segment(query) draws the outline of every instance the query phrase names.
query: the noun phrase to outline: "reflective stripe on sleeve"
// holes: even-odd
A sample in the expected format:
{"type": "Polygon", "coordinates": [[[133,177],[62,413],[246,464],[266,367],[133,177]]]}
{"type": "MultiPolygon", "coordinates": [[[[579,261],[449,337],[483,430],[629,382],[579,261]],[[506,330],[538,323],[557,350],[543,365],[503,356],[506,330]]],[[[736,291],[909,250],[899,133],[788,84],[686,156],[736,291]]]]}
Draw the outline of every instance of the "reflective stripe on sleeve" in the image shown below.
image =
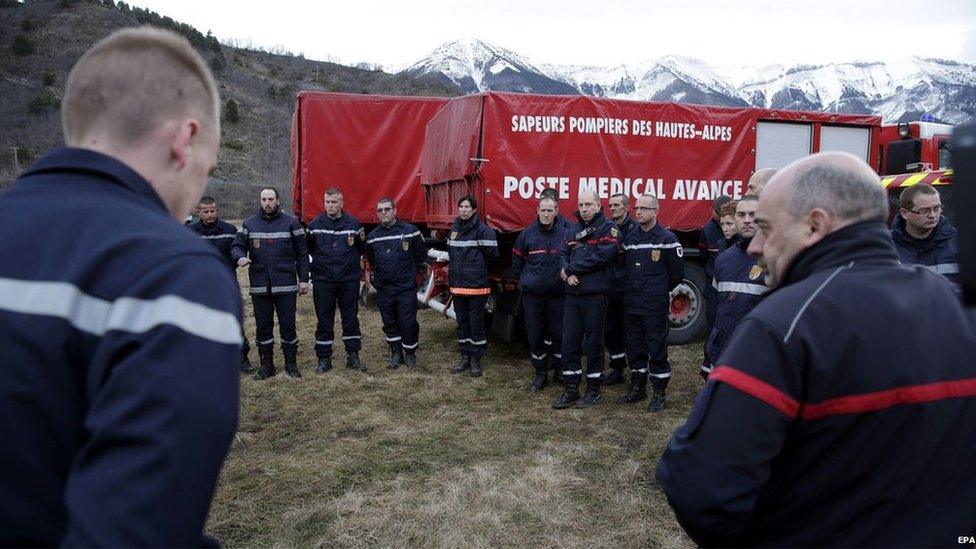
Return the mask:
{"type": "Polygon", "coordinates": [[[671,249],[678,248],[682,245],[676,241],[672,243],[657,244],[651,243],[640,244],[626,245],[622,247],[627,250],[644,249],[671,249]]]}
{"type": "Polygon", "coordinates": [[[258,232],[253,232],[249,234],[250,238],[255,239],[266,239],[289,238],[293,235],[291,234],[293,233],[285,231],[286,232],[274,232],[270,233],[258,232]]]}
{"type": "Polygon", "coordinates": [[[396,240],[407,239],[412,238],[416,236],[420,236],[420,231],[416,231],[407,234],[399,235],[394,235],[379,237],[377,237],[367,240],[367,243],[370,244],[376,242],[390,240],[396,240]]]}
{"type": "Polygon", "coordinates": [[[209,240],[227,239],[231,239],[236,238],[236,234],[222,234],[218,235],[201,235],[201,238],[209,240]]]}
{"type": "Polygon", "coordinates": [[[923,267],[932,272],[943,275],[948,274],[959,274],[959,267],[958,263],[941,263],[943,264],[931,265],[920,265],[923,267]]]}
{"type": "Polygon", "coordinates": [[[241,344],[240,324],[232,313],[208,307],[175,295],[166,295],[152,299],[125,297],[110,301],[88,295],[75,285],[65,282],[43,282],[0,278],[0,309],[16,313],[46,316],[64,319],[79,330],[99,336],[111,331],[139,334],[147,332],[161,325],[170,325],[190,334],[218,343],[241,344]]]}
{"type": "Polygon", "coordinates": [[[448,240],[446,245],[453,247],[466,247],[489,246],[497,246],[497,240],[448,240]]]}
{"type": "Polygon", "coordinates": [[[765,285],[734,282],[718,282],[715,286],[718,292],[734,292],[752,295],[763,295],[768,289],[765,285]]]}

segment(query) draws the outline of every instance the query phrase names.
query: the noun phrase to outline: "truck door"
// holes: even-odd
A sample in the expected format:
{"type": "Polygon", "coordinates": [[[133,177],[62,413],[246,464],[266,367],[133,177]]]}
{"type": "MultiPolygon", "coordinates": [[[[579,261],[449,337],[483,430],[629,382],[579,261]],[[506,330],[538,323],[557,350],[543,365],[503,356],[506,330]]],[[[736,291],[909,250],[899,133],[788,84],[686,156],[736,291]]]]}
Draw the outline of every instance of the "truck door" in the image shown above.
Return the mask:
{"type": "Polygon", "coordinates": [[[820,133],[820,151],[838,151],[850,153],[868,163],[868,158],[871,134],[871,128],[861,127],[829,126],[822,125],[820,133]]]}
{"type": "Polygon", "coordinates": [[[812,153],[812,124],[759,121],[757,125],[756,169],[769,168],[780,169],[794,161],[812,153]]]}

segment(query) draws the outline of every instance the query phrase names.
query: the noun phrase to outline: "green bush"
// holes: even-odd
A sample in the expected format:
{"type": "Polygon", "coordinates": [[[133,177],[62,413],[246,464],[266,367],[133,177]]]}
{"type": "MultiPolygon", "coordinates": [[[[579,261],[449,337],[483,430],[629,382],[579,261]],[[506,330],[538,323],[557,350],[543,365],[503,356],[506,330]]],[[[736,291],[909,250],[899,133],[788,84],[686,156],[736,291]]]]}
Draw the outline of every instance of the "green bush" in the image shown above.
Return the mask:
{"type": "Polygon", "coordinates": [[[50,71],[45,71],[42,75],[42,82],[44,86],[51,86],[55,83],[56,79],[54,72],[49,70],[50,71]]]}
{"type": "Polygon", "coordinates": [[[47,90],[44,90],[28,104],[28,112],[31,114],[38,114],[50,107],[60,107],[60,101],[54,94],[47,90]]]}
{"type": "Polygon", "coordinates": [[[236,125],[239,121],[239,109],[238,102],[233,99],[229,99],[225,102],[224,115],[224,119],[228,122],[236,125]]]}
{"type": "Polygon", "coordinates": [[[32,41],[24,34],[18,34],[14,39],[12,47],[12,51],[16,56],[23,57],[35,53],[35,47],[32,41]]]}
{"type": "Polygon", "coordinates": [[[227,138],[229,139],[224,139],[222,145],[228,148],[239,151],[244,151],[245,147],[244,143],[240,139],[227,138]]]}

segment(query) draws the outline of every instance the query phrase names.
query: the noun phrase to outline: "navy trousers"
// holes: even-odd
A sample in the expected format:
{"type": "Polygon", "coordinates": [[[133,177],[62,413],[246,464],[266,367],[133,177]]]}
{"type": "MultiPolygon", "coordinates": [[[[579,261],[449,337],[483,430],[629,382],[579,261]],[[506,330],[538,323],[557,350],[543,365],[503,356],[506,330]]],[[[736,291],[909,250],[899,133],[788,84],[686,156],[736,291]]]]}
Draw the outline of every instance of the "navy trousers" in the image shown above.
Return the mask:
{"type": "Polygon", "coordinates": [[[608,297],[605,332],[605,344],[610,360],[610,367],[617,369],[623,369],[625,365],[624,360],[626,356],[625,307],[623,294],[613,294],[608,297]]]}
{"type": "Polygon", "coordinates": [[[296,293],[273,295],[251,295],[256,325],[256,338],[259,351],[269,350],[274,344],[274,317],[277,313],[282,352],[286,354],[293,354],[297,351],[298,339],[296,328],[296,293]]]}
{"type": "Polygon", "coordinates": [[[561,371],[562,351],[562,332],[565,296],[561,295],[548,295],[522,294],[522,304],[532,364],[537,370],[545,368],[547,363],[548,353],[552,352],[554,365],[561,371]],[[547,335],[553,339],[547,341],[547,335]]]}
{"type": "Polygon", "coordinates": [[[344,282],[313,281],[313,291],[314,303],[317,319],[315,350],[317,357],[331,357],[334,340],[334,333],[335,311],[338,306],[342,322],[342,340],[347,353],[358,353],[361,349],[361,334],[358,315],[359,280],[353,280],[344,282]]]}
{"type": "Polygon", "coordinates": [[[410,289],[400,291],[378,290],[378,305],[380,312],[386,341],[394,346],[400,346],[409,351],[413,351],[417,349],[419,342],[419,324],[416,318],[418,306],[416,290],[410,289]]]}
{"type": "Polygon", "coordinates": [[[587,294],[583,295],[567,295],[565,298],[562,353],[563,357],[563,378],[567,384],[578,384],[583,372],[581,361],[581,352],[585,352],[587,359],[586,377],[589,385],[599,385],[603,370],[604,362],[603,348],[604,344],[604,328],[607,304],[607,297],[602,294],[587,294]]]}
{"type": "Polygon", "coordinates": [[[661,309],[653,314],[634,314],[628,313],[626,317],[628,356],[629,365],[632,372],[632,382],[637,383],[641,382],[650,376],[653,387],[656,391],[663,392],[666,388],[671,375],[667,354],[668,316],[668,302],[665,298],[655,309],[661,309]]]}
{"type": "Polygon", "coordinates": [[[479,295],[467,296],[455,295],[453,299],[454,309],[458,324],[457,333],[460,354],[480,359],[486,351],[487,341],[484,318],[485,314],[484,310],[488,295],[479,295]]]}

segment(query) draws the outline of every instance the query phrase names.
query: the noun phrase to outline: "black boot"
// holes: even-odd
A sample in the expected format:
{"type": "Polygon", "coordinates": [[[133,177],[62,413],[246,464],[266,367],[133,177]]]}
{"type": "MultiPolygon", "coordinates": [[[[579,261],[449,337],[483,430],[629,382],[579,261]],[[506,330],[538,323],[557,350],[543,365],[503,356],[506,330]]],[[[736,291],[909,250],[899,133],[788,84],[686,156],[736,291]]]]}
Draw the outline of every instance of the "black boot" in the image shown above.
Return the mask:
{"type": "Polygon", "coordinates": [[[583,397],[578,403],[577,407],[582,408],[586,408],[599,403],[602,398],[600,392],[601,385],[599,380],[588,381],[586,394],[583,397]]]}
{"type": "Polygon", "coordinates": [[[367,372],[367,367],[361,360],[359,356],[358,352],[351,352],[347,354],[346,365],[347,368],[354,369],[363,372],[367,372]]]}
{"type": "Polygon", "coordinates": [[[323,356],[318,358],[316,372],[317,373],[325,373],[332,369],[333,365],[331,356],[323,356]]]}
{"type": "Polygon", "coordinates": [[[480,357],[470,357],[470,377],[481,377],[484,371],[482,366],[480,357]]]}
{"type": "Polygon", "coordinates": [[[627,394],[622,396],[618,399],[618,403],[625,404],[633,403],[641,401],[645,399],[647,395],[646,390],[646,379],[642,379],[636,375],[632,374],[630,387],[627,394]]]}
{"type": "Polygon", "coordinates": [[[471,357],[468,355],[461,355],[458,362],[451,371],[452,374],[459,374],[471,368],[471,357]]]}
{"type": "Polygon", "coordinates": [[[648,410],[652,412],[659,412],[664,410],[666,402],[666,397],[664,391],[655,390],[650,404],[648,410]]]}
{"type": "Polygon", "coordinates": [[[400,345],[391,344],[390,346],[391,354],[388,366],[388,369],[397,369],[403,361],[403,351],[400,345]]]}
{"type": "Polygon", "coordinates": [[[562,363],[561,359],[554,357],[551,365],[552,369],[552,382],[555,384],[562,384],[562,363]]]}
{"type": "Polygon", "coordinates": [[[530,387],[531,391],[536,392],[543,390],[547,386],[548,378],[546,365],[535,366],[535,376],[530,387]]]}
{"type": "Polygon", "coordinates": [[[254,380],[262,380],[267,379],[276,375],[276,370],[273,358],[273,349],[263,350],[259,349],[260,368],[254,376],[254,380]]]}
{"type": "Polygon", "coordinates": [[[288,376],[294,378],[300,378],[302,377],[297,365],[297,359],[296,352],[292,351],[287,353],[284,355],[285,363],[285,370],[288,376]]]}
{"type": "Polygon", "coordinates": [[[241,373],[247,374],[252,373],[254,369],[246,353],[242,353],[241,358],[240,369],[241,373]]]}
{"type": "Polygon", "coordinates": [[[565,409],[574,406],[580,399],[580,395],[578,391],[578,383],[566,383],[564,392],[554,404],[553,407],[556,409],[565,409]]]}
{"type": "Polygon", "coordinates": [[[405,350],[405,366],[408,368],[415,368],[417,364],[416,359],[416,355],[414,351],[410,350],[405,350]]]}
{"type": "Polygon", "coordinates": [[[609,386],[621,384],[624,382],[623,368],[617,368],[615,364],[602,384],[609,386]]]}

